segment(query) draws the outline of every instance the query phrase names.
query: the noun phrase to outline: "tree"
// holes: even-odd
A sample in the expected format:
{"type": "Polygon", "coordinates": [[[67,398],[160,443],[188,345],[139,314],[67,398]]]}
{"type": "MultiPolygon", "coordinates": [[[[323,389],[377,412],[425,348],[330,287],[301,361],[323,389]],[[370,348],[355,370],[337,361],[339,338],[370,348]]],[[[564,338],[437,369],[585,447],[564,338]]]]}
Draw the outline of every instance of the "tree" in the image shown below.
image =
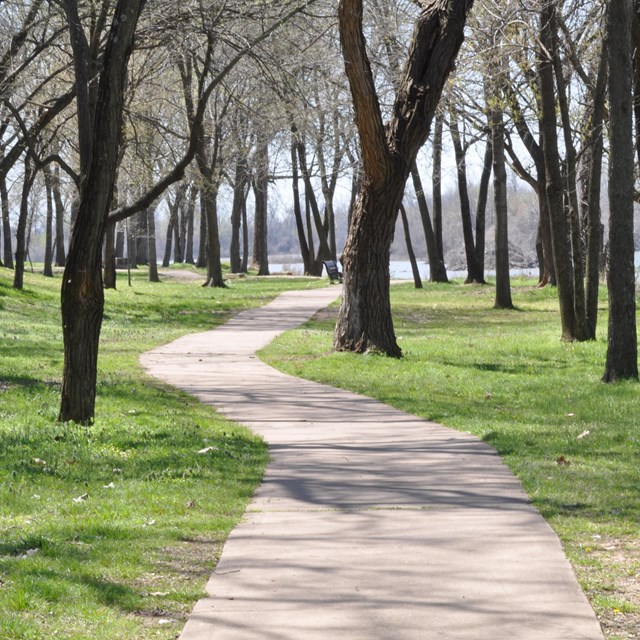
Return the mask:
{"type": "Polygon", "coordinates": [[[104,305],[104,295],[101,273],[101,252],[105,226],[112,199],[121,130],[123,101],[128,65],[136,27],[146,0],[118,0],[103,54],[95,101],[91,100],[88,89],[89,67],[89,44],[83,31],[76,0],[64,0],[75,64],[78,114],[78,128],[82,174],[78,212],[71,238],[63,280],[61,300],[64,347],[64,366],[59,420],[85,423],[93,418],[95,402],[98,348],[104,305]]]}
{"type": "Polygon", "coordinates": [[[633,75],[631,33],[633,10],[632,0],[609,0],[607,25],[607,42],[609,57],[610,151],[609,180],[609,244],[610,252],[608,277],[609,307],[608,342],[607,355],[603,381],[612,382],[621,379],[638,380],[633,221],[634,163],[633,132],[633,94],[632,89],[633,75]]]}
{"type": "Polygon", "coordinates": [[[363,28],[363,0],[340,0],[339,19],[342,51],[352,96],[361,147],[363,177],[357,198],[351,213],[351,223],[344,254],[344,291],[334,336],[335,349],[360,352],[379,351],[391,356],[402,355],[394,334],[389,295],[389,256],[391,240],[411,165],[428,136],[432,120],[445,83],[464,38],[464,28],[471,3],[463,0],[424,0],[420,2],[413,37],[398,86],[389,123],[385,126],[367,51],[363,28]]]}

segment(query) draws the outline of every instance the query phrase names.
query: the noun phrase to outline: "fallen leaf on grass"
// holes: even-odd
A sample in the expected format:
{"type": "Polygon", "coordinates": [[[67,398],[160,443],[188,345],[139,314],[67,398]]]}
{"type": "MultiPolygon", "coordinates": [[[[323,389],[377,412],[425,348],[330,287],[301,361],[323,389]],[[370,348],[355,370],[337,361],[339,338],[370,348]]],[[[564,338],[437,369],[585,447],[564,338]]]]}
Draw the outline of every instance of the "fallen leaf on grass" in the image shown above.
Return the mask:
{"type": "Polygon", "coordinates": [[[572,463],[563,456],[561,456],[556,459],[556,464],[561,465],[563,465],[568,466],[572,463]]]}

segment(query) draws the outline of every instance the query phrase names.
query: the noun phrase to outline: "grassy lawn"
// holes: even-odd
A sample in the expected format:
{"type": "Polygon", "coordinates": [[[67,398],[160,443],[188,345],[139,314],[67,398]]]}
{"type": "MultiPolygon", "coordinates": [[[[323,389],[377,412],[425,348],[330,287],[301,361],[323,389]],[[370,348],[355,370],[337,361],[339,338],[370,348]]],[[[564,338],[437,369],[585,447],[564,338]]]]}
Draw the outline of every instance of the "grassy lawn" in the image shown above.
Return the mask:
{"type": "Polygon", "coordinates": [[[476,435],[493,445],[522,481],[533,502],[558,533],[581,582],[596,611],[608,639],[640,638],[640,385],[629,383],[606,385],[601,383],[606,351],[606,299],[601,298],[598,341],[587,343],[561,343],[557,295],[553,289],[536,290],[528,280],[515,280],[515,311],[493,311],[494,290],[489,287],[432,284],[419,291],[408,285],[393,286],[392,297],[396,330],[404,355],[400,361],[375,355],[362,356],[331,352],[334,317],[324,313],[306,325],[279,338],[261,354],[271,364],[287,372],[368,395],[412,413],[476,435]]]}
{"type": "Polygon", "coordinates": [[[96,421],[91,427],[57,423],[62,356],[59,304],[60,276],[52,280],[27,272],[22,293],[11,289],[12,272],[0,268],[0,640],[175,638],[214,566],[223,541],[238,520],[260,477],[267,459],[265,444],[245,430],[218,417],[213,410],[146,377],[138,363],[138,354],[185,333],[209,329],[243,308],[263,304],[285,289],[318,286],[324,282],[297,278],[232,280],[227,290],[201,288],[199,281],[166,279],[162,284],[148,284],[145,271],[134,272],[131,288],[121,276],[116,291],[106,291],[106,313],[102,331],[96,421]],[[197,453],[209,445],[217,448],[206,455],[197,453]]]}

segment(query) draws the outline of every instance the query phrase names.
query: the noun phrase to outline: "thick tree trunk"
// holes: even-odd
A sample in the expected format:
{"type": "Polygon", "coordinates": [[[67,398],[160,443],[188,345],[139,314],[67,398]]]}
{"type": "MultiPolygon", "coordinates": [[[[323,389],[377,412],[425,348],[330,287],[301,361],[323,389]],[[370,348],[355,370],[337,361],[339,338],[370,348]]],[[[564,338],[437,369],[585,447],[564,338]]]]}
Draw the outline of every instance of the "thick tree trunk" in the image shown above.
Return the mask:
{"type": "MultiPolygon", "coordinates": [[[[95,115],[88,131],[85,126],[80,136],[84,174],[77,216],[72,235],[63,279],[61,299],[64,351],[64,365],[59,420],[86,423],[94,420],[98,348],[104,305],[104,295],[101,270],[101,257],[103,237],[115,179],[121,128],[123,99],[130,53],[138,18],[144,5],[144,0],[119,0],[115,10],[111,29],[101,63],[102,69],[97,86],[98,95],[95,104],[95,115]]],[[[80,24],[72,24],[74,9],[77,17],[77,7],[73,0],[67,0],[65,4],[74,38],[80,24]]],[[[78,71],[82,66],[80,56],[87,52],[84,48],[76,46],[74,52],[78,71]]],[[[92,110],[88,95],[79,105],[79,114],[92,110]]],[[[76,84],[80,86],[85,79],[81,73],[76,78],[76,84]]]]}
{"type": "Polygon", "coordinates": [[[446,283],[448,280],[445,266],[438,252],[436,237],[432,226],[427,203],[418,168],[415,160],[411,169],[411,174],[425,237],[429,264],[429,280],[432,282],[441,282],[446,283]]]}
{"type": "Polygon", "coordinates": [[[621,379],[638,380],[637,345],[633,221],[634,159],[632,116],[633,112],[632,83],[633,74],[632,61],[631,27],[633,12],[632,0],[610,0],[607,19],[607,40],[609,61],[610,146],[609,185],[609,244],[610,250],[608,280],[609,303],[608,343],[606,363],[603,381],[612,382],[621,379]]]}
{"type": "Polygon", "coordinates": [[[401,357],[401,350],[396,341],[391,312],[389,289],[389,270],[390,248],[396,217],[388,214],[392,210],[398,212],[404,193],[405,176],[387,184],[377,191],[363,186],[357,200],[343,257],[343,298],[335,331],[334,344],[336,349],[363,353],[373,351],[396,357],[401,357]]]}
{"type": "Polygon", "coordinates": [[[400,207],[400,212],[408,255],[412,270],[415,288],[423,288],[422,281],[418,265],[411,241],[409,224],[405,208],[402,203],[400,207]]]}
{"type": "Polygon", "coordinates": [[[334,333],[334,348],[362,352],[373,350],[397,357],[402,355],[394,334],[389,295],[389,252],[396,219],[411,166],[425,141],[445,83],[464,37],[465,16],[472,3],[459,0],[444,0],[424,6],[418,18],[393,107],[391,120],[387,127],[383,122],[362,28],[363,0],[341,0],[339,7],[340,34],[344,60],[353,100],[361,147],[362,179],[358,197],[352,210],[349,232],[343,257],[344,275],[343,297],[334,333]]]}

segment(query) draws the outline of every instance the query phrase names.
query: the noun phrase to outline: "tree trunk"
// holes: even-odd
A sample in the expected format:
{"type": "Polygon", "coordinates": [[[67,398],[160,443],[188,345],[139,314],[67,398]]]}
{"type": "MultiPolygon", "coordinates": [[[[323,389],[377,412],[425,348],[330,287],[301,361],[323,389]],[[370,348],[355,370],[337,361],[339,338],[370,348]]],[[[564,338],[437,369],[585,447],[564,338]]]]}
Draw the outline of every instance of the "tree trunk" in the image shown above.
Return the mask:
{"type": "Polygon", "coordinates": [[[581,213],[585,237],[586,311],[589,334],[592,340],[596,338],[600,272],[600,260],[602,245],[601,209],[600,205],[603,151],[603,135],[606,95],[607,73],[607,53],[603,46],[600,57],[587,128],[588,133],[583,149],[581,181],[582,185],[581,213]]]}
{"type": "Polygon", "coordinates": [[[53,259],[53,234],[54,212],[52,189],[52,184],[51,167],[48,165],[43,168],[43,172],[45,181],[46,203],[46,219],[45,242],[44,268],[43,273],[45,277],[53,277],[53,271],[52,267],[53,259]]]}
{"type": "Polygon", "coordinates": [[[103,260],[104,270],[104,289],[116,289],[117,281],[115,251],[115,224],[109,224],[106,226],[105,235],[103,260]]]}
{"type": "Polygon", "coordinates": [[[486,210],[488,199],[488,192],[491,175],[493,158],[493,146],[488,139],[486,146],[477,202],[476,211],[475,238],[475,255],[478,266],[483,279],[484,279],[485,262],[485,244],[486,222],[486,210]]]}
{"type": "Polygon", "coordinates": [[[319,247],[316,261],[319,262],[335,258],[330,247],[327,231],[323,223],[313,186],[309,169],[307,164],[306,151],[306,146],[298,133],[297,129],[294,124],[292,130],[296,143],[297,156],[305,188],[305,195],[313,217],[318,238],[319,247]]]}
{"type": "Polygon", "coordinates": [[[548,206],[551,230],[552,246],[557,281],[563,340],[575,340],[584,339],[579,333],[580,324],[576,322],[575,311],[571,238],[571,231],[564,207],[564,186],[560,166],[556,125],[555,90],[553,64],[551,56],[555,55],[553,34],[556,22],[554,3],[544,3],[541,10],[541,31],[540,38],[541,48],[538,65],[542,115],[543,152],[545,165],[546,183],[546,197],[548,206]]]}
{"type": "Polygon", "coordinates": [[[230,267],[231,273],[240,273],[242,265],[241,256],[241,240],[242,214],[243,204],[246,200],[247,186],[247,175],[246,158],[238,156],[235,163],[235,178],[233,187],[234,193],[231,214],[231,232],[230,255],[230,267]]]}
{"type": "Polygon", "coordinates": [[[207,232],[207,217],[206,208],[204,202],[204,196],[202,188],[199,192],[200,200],[200,238],[196,266],[199,268],[203,268],[207,266],[206,246],[207,232]]]}
{"type": "Polygon", "coordinates": [[[194,228],[195,208],[198,195],[198,190],[195,185],[192,184],[189,196],[188,205],[185,213],[186,219],[185,259],[185,263],[194,265],[194,228]]]}
{"type": "Polygon", "coordinates": [[[146,212],[147,218],[147,234],[149,271],[149,282],[160,282],[158,271],[157,262],[156,237],[155,222],[155,209],[152,205],[146,212]]]}
{"type": "Polygon", "coordinates": [[[448,0],[431,4],[420,11],[394,102],[391,121],[384,126],[362,27],[363,0],[341,0],[339,6],[340,35],[344,61],[353,101],[361,148],[363,178],[351,215],[351,221],[343,258],[344,274],[343,296],[334,334],[334,348],[362,352],[373,350],[397,357],[402,355],[394,334],[389,295],[389,252],[396,219],[411,166],[425,141],[445,83],[464,37],[466,14],[472,3],[459,0],[448,0]]]}
{"type": "Polygon", "coordinates": [[[302,258],[304,267],[304,274],[309,276],[311,269],[311,256],[305,234],[304,223],[300,203],[299,180],[296,136],[292,130],[290,150],[292,173],[292,185],[293,207],[297,233],[302,258]]]}
{"type": "Polygon", "coordinates": [[[446,268],[438,252],[436,237],[432,226],[427,203],[418,168],[415,160],[411,168],[411,174],[425,237],[429,264],[429,280],[432,282],[448,282],[446,268]]]}
{"type": "MultiPolygon", "coordinates": [[[[438,113],[435,118],[433,145],[432,193],[433,225],[437,251],[437,255],[444,266],[443,230],[442,217],[442,149],[443,127],[443,117],[442,113],[438,113]]],[[[446,266],[445,268],[445,277],[446,275],[446,266]]]]}
{"type": "Polygon", "coordinates": [[[3,240],[3,258],[4,266],[9,269],[14,269],[12,243],[12,234],[10,222],[9,202],[9,198],[6,180],[6,175],[0,173],[0,198],[2,214],[3,240]]]}
{"type": "Polygon", "coordinates": [[[226,287],[223,277],[222,272],[218,223],[217,210],[218,185],[213,181],[212,184],[204,185],[202,190],[207,220],[207,279],[204,286],[215,287],[226,287]]]}
{"type": "Polygon", "coordinates": [[[148,225],[147,210],[142,210],[133,219],[135,222],[134,226],[135,232],[135,242],[136,264],[139,265],[149,265],[149,247],[148,240],[149,234],[148,225]]]}
{"type": "Polygon", "coordinates": [[[27,250],[27,228],[29,209],[29,197],[32,185],[35,178],[35,172],[31,158],[28,154],[24,162],[24,176],[19,216],[16,232],[16,243],[15,266],[13,286],[15,289],[22,290],[24,283],[24,273],[27,250]]]}
{"type": "Polygon", "coordinates": [[[268,163],[269,159],[268,150],[269,141],[262,136],[257,144],[256,155],[256,173],[253,183],[253,187],[255,198],[254,227],[253,263],[258,269],[258,275],[263,276],[269,275],[267,234],[268,198],[268,163]]]}
{"type": "MultiPolygon", "coordinates": [[[[82,143],[82,165],[85,171],[76,220],[72,234],[62,287],[61,301],[64,347],[64,365],[59,420],[86,423],[92,421],[95,409],[98,346],[104,307],[104,295],[101,273],[101,252],[106,219],[113,192],[121,128],[124,90],[130,53],[138,18],[144,5],[144,0],[119,0],[115,9],[112,24],[101,63],[102,68],[97,85],[98,96],[95,105],[95,129],[83,130],[81,143],[89,137],[88,149],[82,143]]],[[[74,0],[67,0],[65,4],[67,11],[72,32],[80,25],[73,24],[72,8],[77,11],[74,0]]],[[[82,61],[77,58],[86,52],[76,45],[73,55],[79,65],[82,61]]],[[[79,113],[91,109],[91,103],[79,104],[79,113]]],[[[82,84],[84,78],[80,74],[76,79],[76,85],[82,84]]]]}
{"type": "Polygon", "coordinates": [[[610,249],[608,279],[609,304],[608,344],[603,382],[611,382],[621,379],[638,380],[636,309],[633,227],[634,159],[633,139],[632,58],[631,29],[633,4],[631,0],[610,0],[607,18],[607,41],[609,60],[610,145],[609,186],[609,245],[610,249]]]}
{"type": "Polygon", "coordinates": [[[504,145],[504,120],[502,107],[495,105],[490,108],[489,119],[492,152],[495,219],[495,256],[496,278],[496,294],[494,308],[507,309],[513,309],[511,293],[509,267],[508,213],[507,198],[507,181],[504,145]]]}
{"type": "Polygon", "coordinates": [[[165,242],[165,247],[162,264],[162,268],[167,268],[170,266],[174,232],[175,226],[175,220],[171,212],[170,215],[166,233],[165,242]]]}
{"type": "Polygon", "coordinates": [[[60,170],[59,166],[55,165],[52,172],[52,186],[55,208],[55,234],[56,238],[55,245],[56,249],[55,254],[55,264],[59,267],[64,267],[66,260],[64,226],[65,207],[62,198],[60,183],[60,170]]]}
{"type": "Polygon", "coordinates": [[[248,273],[249,246],[249,230],[248,226],[247,203],[246,196],[242,204],[242,244],[243,248],[241,268],[241,273],[248,273]]]}
{"type": "Polygon", "coordinates": [[[478,262],[473,231],[473,226],[467,179],[465,153],[463,147],[456,112],[451,108],[450,115],[450,129],[456,161],[456,170],[458,182],[458,187],[465,253],[467,264],[467,276],[465,283],[472,283],[485,284],[484,275],[478,262]]]}
{"type": "Polygon", "coordinates": [[[420,274],[418,265],[411,241],[409,225],[405,208],[402,203],[400,207],[400,212],[409,260],[411,265],[415,288],[419,289],[423,288],[422,280],[420,274]]]}

